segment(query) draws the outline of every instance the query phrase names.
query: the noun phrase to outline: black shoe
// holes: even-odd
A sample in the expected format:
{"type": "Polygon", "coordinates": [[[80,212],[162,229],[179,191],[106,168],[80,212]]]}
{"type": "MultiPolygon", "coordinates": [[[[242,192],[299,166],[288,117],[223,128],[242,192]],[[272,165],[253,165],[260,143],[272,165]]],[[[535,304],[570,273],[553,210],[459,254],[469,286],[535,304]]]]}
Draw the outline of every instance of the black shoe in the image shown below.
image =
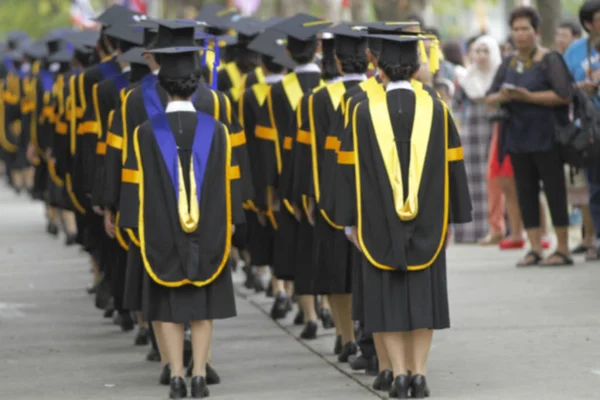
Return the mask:
{"type": "Polygon", "coordinates": [[[246,275],[246,279],[244,283],[244,287],[248,289],[254,289],[256,284],[256,277],[254,271],[252,267],[248,265],[247,264],[244,268],[243,266],[243,271],[246,275]]]}
{"type": "Polygon", "coordinates": [[[208,385],[211,385],[220,384],[221,380],[220,377],[216,371],[207,362],[206,367],[206,381],[208,385]]]}
{"type": "Polygon", "coordinates": [[[57,236],[59,232],[59,229],[57,225],[53,223],[49,222],[47,225],[46,229],[47,233],[48,233],[53,236],[57,236]]]}
{"type": "Polygon", "coordinates": [[[282,292],[279,292],[276,297],[271,310],[270,315],[273,320],[285,319],[289,310],[290,304],[289,306],[290,301],[289,297],[282,292]]]}
{"type": "Polygon", "coordinates": [[[348,361],[350,366],[352,370],[357,371],[366,370],[369,365],[369,359],[365,357],[365,356],[361,354],[362,355],[353,355],[349,357],[348,361]]]}
{"type": "Polygon", "coordinates": [[[369,358],[369,363],[366,369],[365,373],[369,376],[377,376],[378,374],[379,368],[378,359],[376,355],[373,356],[369,358]]]}
{"type": "Polygon", "coordinates": [[[121,330],[124,332],[128,332],[133,330],[135,327],[135,322],[129,312],[127,312],[120,315],[121,318],[120,323],[121,330]]]}
{"type": "Polygon", "coordinates": [[[123,316],[119,314],[114,314],[113,317],[113,323],[116,325],[121,325],[122,319],[123,321],[123,316]]]}
{"type": "Polygon", "coordinates": [[[299,309],[294,319],[293,324],[299,326],[304,325],[304,314],[302,309],[299,309]]]}
{"type": "Polygon", "coordinates": [[[409,375],[400,375],[395,378],[392,384],[389,394],[390,398],[407,399],[409,398],[409,389],[411,385],[412,380],[409,375]]]}
{"type": "Polygon", "coordinates": [[[336,340],[334,346],[334,353],[335,355],[339,355],[342,351],[343,346],[342,344],[342,340],[341,336],[336,336],[336,340]]]}
{"type": "Polygon", "coordinates": [[[150,362],[159,362],[161,361],[161,357],[159,351],[153,348],[152,347],[146,357],[146,360],[150,362]]]}
{"type": "Polygon", "coordinates": [[[374,390],[381,391],[385,391],[389,392],[391,389],[394,381],[393,376],[393,372],[390,370],[384,370],[379,373],[374,381],[372,386],[374,390]]]}
{"type": "Polygon", "coordinates": [[[86,288],[86,292],[90,295],[95,294],[97,290],[97,285],[91,285],[86,288]]]}
{"type": "Polygon", "coordinates": [[[171,378],[171,368],[170,364],[166,364],[168,365],[165,365],[161,373],[159,380],[160,385],[166,386],[170,384],[171,378]]]}
{"type": "Polygon", "coordinates": [[[331,329],[335,327],[335,323],[330,311],[327,309],[321,309],[320,313],[320,317],[324,329],[331,329]]]}
{"type": "Polygon", "coordinates": [[[184,349],[183,360],[184,364],[182,365],[190,365],[192,362],[193,357],[192,344],[191,340],[186,339],[184,342],[184,349]]]}
{"type": "Polygon", "coordinates": [[[182,377],[173,377],[170,381],[170,399],[181,399],[187,397],[187,389],[185,381],[182,377]]]}
{"type": "Polygon", "coordinates": [[[269,284],[266,290],[266,297],[270,298],[274,297],[273,290],[273,288],[271,284],[269,284]]]}
{"type": "Polygon", "coordinates": [[[137,335],[135,339],[135,345],[138,346],[143,346],[148,345],[149,341],[150,341],[149,336],[149,330],[148,328],[140,327],[138,331],[137,335]]]}
{"type": "Polygon", "coordinates": [[[309,321],[305,326],[305,327],[300,336],[302,339],[307,340],[312,340],[317,338],[318,324],[314,321],[309,321]]]}
{"type": "Polygon", "coordinates": [[[103,316],[105,319],[109,319],[113,318],[114,312],[115,311],[112,307],[105,309],[103,316]]]}
{"type": "Polygon", "coordinates": [[[348,362],[348,358],[352,355],[354,355],[358,353],[358,347],[356,343],[357,342],[352,341],[347,343],[343,346],[343,347],[341,352],[338,357],[338,361],[341,363],[345,363],[348,362]]]}
{"type": "Polygon", "coordinates": [[[412,398],[422,399],[430,396],[430,392],[426,381],[426,377],[422,375],[416,375],[412,378],[411,385],[410,383],[411,388],[412,398]]]}
{"type": "Polygon", "coordinates": [[[206,378],[201,376],[196,376],[192,378],[191,385],[191,398],[204,398],[209,397],[209,390],[207,385],[206,378]]]}
{"type": "Polygon", "coordinates": [[[75,234],[68,234],[65,240],[65,245],[67,246],[71,246],[76,244],[77,242],[77,235],[75,234]]]}

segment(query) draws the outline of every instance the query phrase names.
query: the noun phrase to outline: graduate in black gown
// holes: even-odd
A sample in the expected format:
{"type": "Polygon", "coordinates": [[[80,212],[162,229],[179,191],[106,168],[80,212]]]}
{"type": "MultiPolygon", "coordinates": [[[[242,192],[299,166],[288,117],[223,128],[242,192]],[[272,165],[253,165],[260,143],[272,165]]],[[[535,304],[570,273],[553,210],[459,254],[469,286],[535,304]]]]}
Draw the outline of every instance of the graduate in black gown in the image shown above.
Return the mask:
{"type": "Polygon", "coordinates": [[[197,112],[191,99],[200,81],[198,47],[183,46],[152,50],[161,54],[160,84],[168,94],[169,101],[165,113],[158,113],[138,127],[134,135],[134,145],[139,177],[139,218],[137,226],[145,269],[144,312],[148,320],[161,321],[168,357],[171,364],[170,398],[182,398],[188,396],[184,379],[183,350],[184,324],[190,321],[194,356],[194,367],[191,388],[193,398],[207,397],[206,367],[212,332],[212,320],[228,318],[236,315],[233,287],[228,261],[234,225],[244,221],[242,205],[244,201],[240,178],[240,168],[234,156],[227,127],[208,114],[197,112]],[[155,209],[161,209],[165,212],[156,214],[155,209]]]}
{"type": "Polygon", "coordinates": [[[412,86],[410,80],[419,70],[418,42],[422,36],[378,36],[383,41],[379,61],[380,74],[387,91],[360,103],[352,112],[350,128],[344,135],[338,157],[337,179],[347,181],[346,190],[336,197],[337,220],[347,227],[348,237],[363,253],[363,293],[365,330],[381,336],[393,369],[384,373],[395,378],[389,393],[391,398],[424,398],[430,394],[425,380],[426,366],[433,330],[450,328],[449,317],[445,250],[449,224],[470,222],[471,206],[458,131],[445,104],[421,88],[412,86]]]}
{"type": "MultiPolygon", "coordinates": [[[[317,34],[332,23],[301,13],[283,21],[272,27],[287,34],[287,49],[291,57],[298,65],[278,83],[271,87],[260,113],[254,135],[261,141],[261,155],[264,168],[263,187],[255,189],[268,194],[265,204],[259,204],[261,208],[274,213],[277,225],[274,241],[274,251],[273,267],[276,278],[286,281],[294,281],[294,289],[304,314],[305,329],[300,337],[307,339],[315,339],[317,330],[317,316],[310,288],[310,275],[306,273],[312,263],[312,227],[309,223],[305,213],[296,216],[292,202],[293,170],[291,151],[298,127],[297,108],[303,96],[321,84],[321,70],[314,62],[318,43],[317,34]]],[[[289,298],[284,291],[278,291],[273,307],[288,311],[289,298]]],[[[275,315],[280,318],[285,317],[285,312],[275,315]]]]}

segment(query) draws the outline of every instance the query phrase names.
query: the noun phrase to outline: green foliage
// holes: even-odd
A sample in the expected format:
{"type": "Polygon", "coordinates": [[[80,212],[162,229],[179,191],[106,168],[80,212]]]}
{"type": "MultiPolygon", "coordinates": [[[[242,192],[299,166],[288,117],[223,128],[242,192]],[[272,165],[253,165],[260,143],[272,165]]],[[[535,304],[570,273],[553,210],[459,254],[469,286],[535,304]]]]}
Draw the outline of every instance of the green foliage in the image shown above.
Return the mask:
{"type": "Polygon", "coordinates": [[[35,38],[39,38],[43,36],[51,29],[70,26],[69,8],[70,2],[63,0],[40,0],[36,1],[14,0],[4,0],[0,2],[0,38],[8,32],[15,30],[25,31],[31,36],[35,38]]]}

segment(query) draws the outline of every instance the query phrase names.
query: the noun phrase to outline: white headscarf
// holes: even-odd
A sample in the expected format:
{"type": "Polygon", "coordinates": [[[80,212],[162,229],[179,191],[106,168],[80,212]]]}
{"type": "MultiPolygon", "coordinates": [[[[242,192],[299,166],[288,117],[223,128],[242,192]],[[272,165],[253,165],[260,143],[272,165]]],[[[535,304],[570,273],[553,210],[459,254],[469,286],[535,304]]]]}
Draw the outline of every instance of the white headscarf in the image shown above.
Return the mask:
{"type": "Polygon", "coordinates": [[[473,43],[472,47],[473,51],[482,44],[487,47],[489,56],[488,69],[482,70],[477,64],[473,63],[469,66],[465,75],[459,80],[459,84],[470,99],[480,99],[485,97],[487,91],[490,87],[492,83],[497,70],[502,61],[499,45],[497,41],[490,36],[485,35],[480,37],[473,43]]]}

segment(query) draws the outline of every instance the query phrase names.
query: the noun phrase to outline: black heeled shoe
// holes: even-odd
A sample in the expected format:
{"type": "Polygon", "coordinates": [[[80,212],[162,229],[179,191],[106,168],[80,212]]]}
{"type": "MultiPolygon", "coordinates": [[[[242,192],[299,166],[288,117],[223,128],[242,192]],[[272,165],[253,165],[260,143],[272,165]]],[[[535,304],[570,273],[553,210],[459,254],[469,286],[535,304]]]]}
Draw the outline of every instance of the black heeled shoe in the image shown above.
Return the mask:
{"type": "Polygon", "coordinates": [[[159,362],[161,361],[161,357],[159,352],[157,349],[151,348],[146,357],[146,360],[150,362],[159,362]]]}
{"type": "Polygon", "coordinates": [[[120,315],[120,326],[122,331],[124,332],[128,332],[134,330],[135,326],[135,322],[129,312],[127,312],[120,315]]]}
{"type": "Polygon", "coordinates": [[[300,326],[304,324],[304,314],[302,309],[299,309],[299,310],[296,315],[293,322],[295,326],[300,326]]]}
{"type": "Polygon", "coordinates": [[[166,386],[170,384],[171,378],[171,368],[170,364],[168,364],[164,366],[164,367],[159,378],[159,381],[160,385],[166,386]]]}
{"type": "Polygon", "coordinates": [[[372,386],[374,390],[381,391],[385,391],[389,392],[391,390],[394,379],[393,378],[393,372],[390,370],[384,370],[379,373],[374,381],[372,386]]]}
{"type": "Polygon", "coordinates": [[[412,381],[410,375],[400,375],[395,378],[392,384],[389,394],[390,398],[407,399],[409,398],[409,389],[412,381]]]}
{"type": "MultiPolygon", "coordinates": [[[[220,383],[220,377],[214,368],[211,367],[210,364],[206,364],[206,383],[209,385],[215,385],[220,383]]],[[[188,367],[186,376],[188,377],[192,377],[193,375],[193,368],[194,366],[193,361],[188,367]]]]}
{"type": "Polygon", "coordinates": [[[180,377],[173,377],[170,381],[170,391],[169,395],[171,399],[181,399],[187,397],[187,387],[184,378],[180,377]]]}
{"type": "Polygon", "coordinates": [[[147,346],[150,340],[149,335],[149,330],[148,328],[140,327],[137,334],[134,342],[136,346],[147,346]]]}
{"type": "Polygon", "coordinates": [[[339,355],[342,351],[343,347],[342,343],[342,339],[341,336],[336,336],[336,340],[334,346],[334,353],[335,355],[339,355]]]}
{"type": "Polygon", "coordinates": [[[196,376],[192,378],[191,385],[191,398],[204,398],[209,397],[209,391],[205,377],[200,376],[196,376]]]}
{"type": "Polygon", "coordinates": [[[270,312],[270,315],[273,320],[285,319],[289,310],[289,305],[290,301],[289,297],[282,292],[279,292],[276,296],[270,312]]]}
{"type": "Polygon", "coordinates": [[[317,338],[318,324],[314,321],[309,321],[306,325],[300,336],[302,339],[307,340],[312,340],[317,338]]]}
{"type": "Polygon", "coordinates": [[[335,323],[331,313],[328,309],[324,308],[320,310],[320,318],[324,329],[331,329],[335,328],[335,323]]]}
{"type": "Polygon", "coordinates": [[[52,236],[58,236],[59,232],[59,229],[57,225],[53,223],[49,222],[47,225],[46,229],[47,233],[51,235],[52,236]]]}
{"type": "Polygon", "coordinates": [[[338,356],[338,360],[340,363],[344,363],[348,362],[349,357],[358,353],[358,347],[356,343],[357,342],[352,341],[347,343],[343,346],[342,350],[338,356]]]}
{"type": "Polygon", "coordinates": [[[413,377],[411,383],[411,397],[413,398],[422,399],[426,398],[430,396],[430,391],[427,385],[426,379],[427,378],[423,375],[418,374],[413,377]]]}

